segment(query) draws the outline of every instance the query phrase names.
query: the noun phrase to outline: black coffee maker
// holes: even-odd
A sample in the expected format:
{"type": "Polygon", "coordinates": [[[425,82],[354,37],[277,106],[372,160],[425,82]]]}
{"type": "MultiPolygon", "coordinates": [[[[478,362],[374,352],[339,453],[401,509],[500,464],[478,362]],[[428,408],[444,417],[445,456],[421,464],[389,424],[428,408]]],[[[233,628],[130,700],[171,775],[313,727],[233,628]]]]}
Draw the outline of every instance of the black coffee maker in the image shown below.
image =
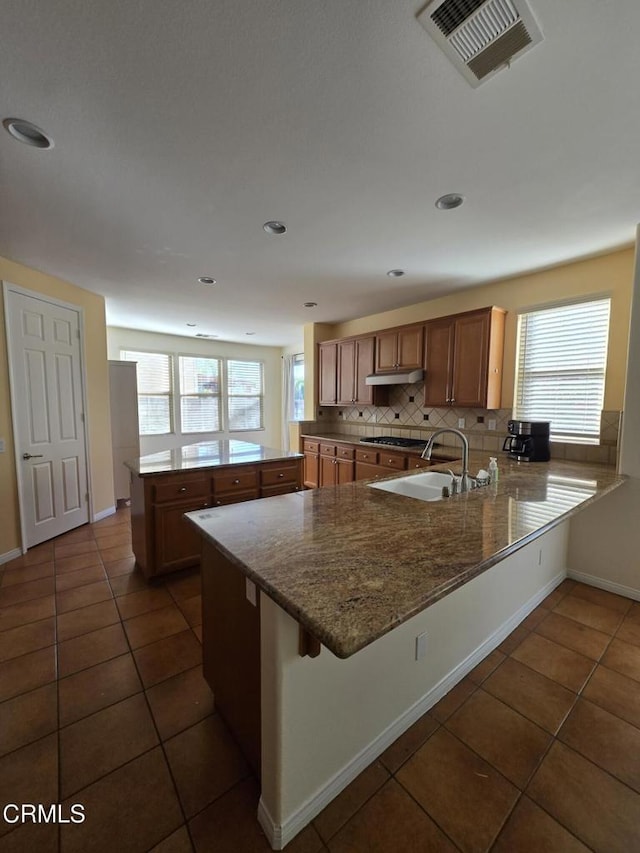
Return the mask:
{"type": "Polygon", "coordinates": [[[508,452],[510,457],[519,461],[538,462],[547,462],[550,458],[549,436],[550,432],[550,422],[537,422],[531,421],[509,420],[508,425],[509,436],[504,440],[503,450],[508,452]]]}

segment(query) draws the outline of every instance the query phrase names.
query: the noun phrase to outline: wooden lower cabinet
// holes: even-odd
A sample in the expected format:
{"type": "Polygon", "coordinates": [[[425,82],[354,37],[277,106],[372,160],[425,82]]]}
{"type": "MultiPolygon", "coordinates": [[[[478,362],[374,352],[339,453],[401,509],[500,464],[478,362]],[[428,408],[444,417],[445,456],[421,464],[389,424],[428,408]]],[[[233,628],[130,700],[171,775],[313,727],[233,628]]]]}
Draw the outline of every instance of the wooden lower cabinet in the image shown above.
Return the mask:
{"type": "Polygon", "coordinates": [[[395,471],[413,470],[431,467],[431,465],[438,464],[437,460],[426,460],[417,455],[388,450],[377,450],[367,446],[363,447],[356,444],[329,442],[304,438],[303,442],[304,462],[304,485],[309,488],[331,485],[338,485],[364,479],[376,479],[389,476],[395,471]]]}
{"type": "Polygon", "coordinates": [[[320,485],[319,453],[304,452],[304,486],[308,488],[316,488],[320,485]]]}
{"type": "Polygon", "coordinates": [[[133,551],[137,562],[147,578],[198,565],[200,561],[201,538],[184,516],[188,512],[297,491],[302,488],[302,459],[298,458],[204,470],[132,477],[131,490],[131,518],[133,551]]]}
{"type": "Polygon", "coordinates": [[[203,541],[202,547],[203,675],[215,695],[216,709],[227,723],[255,773],[260,777],[261,754],[261,704],[260,597],[255,587],[255,604],[247,599],[247,579],[234,565],[209,542],[203,541]]]}
{"type": "Polygon", "coordinates": [[[155,533],[155,555],[156,573],[165,573],[182,569],[198,563],[200,557],[201,537],[193,527],[184,517],[185,513],[209,507],[212,503],[208,500],[190,501],[156,505],[153,510],[155,533]]]}

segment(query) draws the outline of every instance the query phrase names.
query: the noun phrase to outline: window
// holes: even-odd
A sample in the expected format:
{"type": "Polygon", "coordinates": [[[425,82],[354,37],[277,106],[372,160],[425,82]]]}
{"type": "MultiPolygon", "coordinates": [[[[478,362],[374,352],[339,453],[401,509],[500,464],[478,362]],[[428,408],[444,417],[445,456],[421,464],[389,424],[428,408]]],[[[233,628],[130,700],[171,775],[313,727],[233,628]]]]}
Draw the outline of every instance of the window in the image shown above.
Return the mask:
{"type": "Polygon", "coordinates": [[[304,420],[304,354],[295,354],[293,358],[292,380],[293,384],[292,394],[293,406],[293,420],[299,421],[304,420]]]}
{"type": "Polygon", "coordinates": [[[259,362],[236,360],[228,359],[227,364],[227,395],[229,430],[234,431],[263,429],[263,365],[259,362]]]}
{"type": "Polygon", "coordinates": [[[514,417],[518,419],[550,421],[551,436],[554,440],[581,443],[598,443],[601,411],[603,405],[610,308],[610,299],[606,298],[524,313],[519,316],[514,417]]]}
{"type": "Polygon", "coordinates": [[[217,432],[221,430],[220,381],[220,360],[215,358],[188,356],[179,356],[180,411],[181,430],[182,434],[217,432]]]}
{"type": "Polygon", "coordinates": [[[121,351],[121,359],[137,362],[137,369],[139,430],[141,435],[156,435],[172,433],[172,357],[167,354],[131,351],[121,351]]]}

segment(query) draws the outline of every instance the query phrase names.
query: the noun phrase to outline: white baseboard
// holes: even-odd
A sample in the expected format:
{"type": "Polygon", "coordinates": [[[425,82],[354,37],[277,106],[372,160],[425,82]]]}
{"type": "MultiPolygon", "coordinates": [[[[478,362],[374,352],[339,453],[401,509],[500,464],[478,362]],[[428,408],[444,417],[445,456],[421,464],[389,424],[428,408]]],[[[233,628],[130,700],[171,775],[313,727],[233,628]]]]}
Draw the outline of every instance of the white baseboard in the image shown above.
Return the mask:
{"type": "Polygon", "coordinates": [[[566,574],[570,579],[623,596],[631,599],[640,601],[640,589],[626,586],[606,579],[575,571],[569,570],[566,574]]]}
{"type": "Polygon", "coordinates": [[[92,523],[96,522],[115,514],[116,510],[116,506],[114,505],[94,514],[91,520],[92,523]]]}
{"type": "Polygon", "coordinates": [[[323,786],[281,825],[275,824],[261,797],[259,804],[257,817],[273,850],[281,850],[370,764],[377,758],[401,735],[444,696],[482,660],[502,642],[568,575],[565,571],[559,573],[531,598],[465,659],[452,670],[419,700],[392,723],[323,786]]]}
{"type": "Polygon", "coordinates": [[[10,551],[0,555],[0,565],[1,565],[19,557],[22,556],[23,552],[19,547],[10,551]]]}

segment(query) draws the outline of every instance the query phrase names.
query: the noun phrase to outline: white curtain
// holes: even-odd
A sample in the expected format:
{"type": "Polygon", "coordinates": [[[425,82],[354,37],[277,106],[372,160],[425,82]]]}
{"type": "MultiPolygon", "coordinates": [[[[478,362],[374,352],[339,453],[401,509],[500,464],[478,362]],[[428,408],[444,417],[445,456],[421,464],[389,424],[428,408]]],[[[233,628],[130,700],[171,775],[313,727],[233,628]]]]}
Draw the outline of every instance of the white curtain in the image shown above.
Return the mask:
{"type": "Polygon", "coordinates": [[[289,430],[289,422],[294,419],[294,402],[293,398],[294,384],[293,377],[294,361],[295,357],[291,355],[286,355],[282,357],[282,430],[281,441],[282,449],[287,451],[290,450],[289,430]]]}

